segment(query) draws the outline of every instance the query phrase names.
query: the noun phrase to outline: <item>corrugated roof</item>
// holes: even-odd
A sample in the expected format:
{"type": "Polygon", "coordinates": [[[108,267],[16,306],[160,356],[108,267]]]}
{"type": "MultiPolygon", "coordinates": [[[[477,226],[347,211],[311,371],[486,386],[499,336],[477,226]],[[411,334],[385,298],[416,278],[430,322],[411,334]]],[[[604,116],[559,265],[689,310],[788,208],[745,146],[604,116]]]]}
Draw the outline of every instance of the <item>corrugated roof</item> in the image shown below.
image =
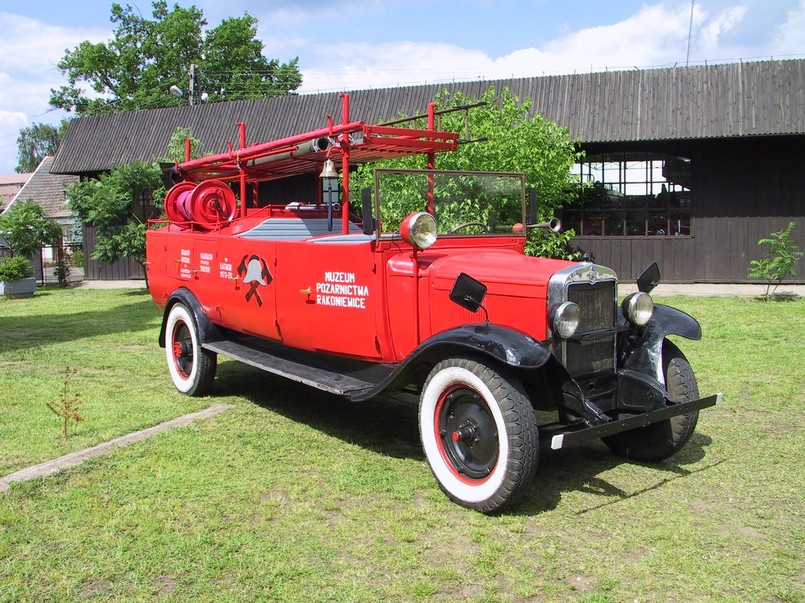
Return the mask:
{"type": "MultiPolygon", "coordinates": [[[[410,115],[424,112],[428,104],[440,90],[460,91],[469,98],[479,98],[488,87],[509,88],[516,97],[532,100],[533,110],[569,129],[571,136],[587,143],[737,137],[741,136],[805,134],[805,60],[751,62],[667,69],[637,70],[468,82],[350,91],[350,118],[372,124],[392,119],[403,113],[410,115]]],[[[267,141],[324,126],[327,113],[340,122],[341,102],[337,92],[120,113],[72,120],[52,170],[57,173],[95,173],[135,160],[151,161],[164,155],[171,135],[179,127],[191,128],[193,135],[204,143],[206,153],[224,151],[228,140],[237,146],[237,122],[246,122],[248,143],[267,141]]]]}
{"type": "Polygon", "coordinates": [[[42,207],[46,216],[54,219],[69,218],[72,214],[66,206],[65,189],[79,180],[79,176],[50,173],[55,159],[54,157],[46,157],[40,164],[14,198],[9,205],[9,209],[15,202],[31,199],[42,207]]]}

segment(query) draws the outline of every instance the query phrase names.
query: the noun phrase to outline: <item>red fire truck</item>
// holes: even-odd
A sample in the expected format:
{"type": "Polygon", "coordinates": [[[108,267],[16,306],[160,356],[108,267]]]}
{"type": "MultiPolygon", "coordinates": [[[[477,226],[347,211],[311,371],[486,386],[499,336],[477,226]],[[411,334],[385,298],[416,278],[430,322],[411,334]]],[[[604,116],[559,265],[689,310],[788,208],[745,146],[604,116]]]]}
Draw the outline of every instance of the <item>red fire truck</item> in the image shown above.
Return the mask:
{"type": "Polygon", "coordinates": [[[219,354],[360,403],[383,392],[403,390],[419,394],[419,427],[424,453],[441,488],[454,502],[489,514],[507,508],[522,494],[536,471],[540,438],[548,438],[553,449],[597,437],[618,455],[646,462],[665,459],[683,447],[693,433],[700,409],[716,404],[721,394],[700,398],[692,367],[667,335],[699,339],[702,333],[696,320],[679,310],[653,303],[649,294],[660,278],[655,264],[638,278],[638,290],[618,304],[617,277],[611,269],[589,262],[576,262],[525,256],[524,248],[535,210],[523,174],[434,170],[437,153],[456,150],[457,134],[435,129],[436,109],[431,105],[421,128],[369,124],[349,119],[349,97],[343,94],[341,122],[326,118],[322,128],[262,144],[246,145],[245,125],[240,124],[240,148],[177,165],[165,201],[166,218],[152,225],[147,234],[147,264],[150,292],[165,314],[158,342],[165,348],[169,373],[177,389],[191,396],[205,395],[213,384],[219,354]],[[399,156],[422,156],[421,169],[361,169],[356,175],[357,166],[399,156]]]}

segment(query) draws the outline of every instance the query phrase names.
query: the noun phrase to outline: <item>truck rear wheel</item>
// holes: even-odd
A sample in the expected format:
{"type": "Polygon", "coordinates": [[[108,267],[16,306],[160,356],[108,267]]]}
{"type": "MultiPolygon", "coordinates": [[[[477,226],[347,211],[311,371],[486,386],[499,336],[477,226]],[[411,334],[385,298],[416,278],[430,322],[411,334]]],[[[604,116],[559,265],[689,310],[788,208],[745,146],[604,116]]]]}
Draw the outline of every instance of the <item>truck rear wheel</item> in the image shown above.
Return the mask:
{"type": "Polygon", "coordinates": [[[420,401],[419,422],[421,441],[429,464],[442,490],[456,503],[486,513],[501,511],[515,502],[523,493],[536,471],[538,460],[538,432],[533,409],[519,381],[500,370],[475,359],[459,357],[442,360],[433,368],[424,385],[420,401]]]}
{"type": "MultiPolygon", "coordinates": [[[[698,420],[698,410],[690,413],[673,417],[641,428],[620,433],[603,438],[603,442],[617,455],[643,462],[658,462],[670,457],[681,449],[693,434],[698,420]]],[[[696,377],[684,354],[671,341],[665,341],[663,348],[664,371],[667,391],[672,399],[679,402],[687,402],[700,398],[696,377]]]]}
{"type": "Polygon", "coordinates": [[[197,326],[191,314],[185,305],[178,303],[170,308],[166,324],[166,355],[169,371],[175,387],[181,392],[191,396],[202,396],[209,392],[215,377],[217,361],[217,355],[202,348],[199,341],[197,326]]]}

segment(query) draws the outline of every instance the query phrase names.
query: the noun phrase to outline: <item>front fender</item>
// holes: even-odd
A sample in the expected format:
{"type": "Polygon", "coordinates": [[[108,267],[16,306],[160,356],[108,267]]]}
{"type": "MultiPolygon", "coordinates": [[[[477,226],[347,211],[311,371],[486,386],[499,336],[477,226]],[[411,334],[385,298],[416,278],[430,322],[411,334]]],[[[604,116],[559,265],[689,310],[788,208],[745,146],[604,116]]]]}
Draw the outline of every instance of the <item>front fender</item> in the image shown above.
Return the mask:
{"type": "Polygon", "coordinates": [[[530,336],[522,332],[509,328],[487,323],[477,323],[464,325],[438,333],[420,344],[397,366],[393,372],[374,387],[350,398],[355,401],[365,400],[385,390],[404,386],[422,375],[419,372],[422,366],[430,366],[447,357],[465,354],[474,354],[488,357],[512,368],[531,370],[543,367],[552,356],[549,350],[530,336]]]}
{"type": "Polygon", "coordinates": [[[464,325],[438,333],[419,345],[406,360],[418,358],[422,360],[440,359],[446,355],[444,351],[448,349],[459,350],[491,357],[500,362],[514,368],[533,369],[542,367],[551,356],[550,351],[530,336],[522,332],[509,328],[486,323],[464,325]]]}
{"type": "Polygon", "coordinates": [[[652,376],[660,384],[665,385],[662,351],[664,341],[668,335],[676,335],[695,340],[700,340],[702,336],[701,326],[694,318],[682,311],[666,305],[656,304],[650,320],[642,329],[639,337],[632,341],[631,346],[624,363],[624,368],[652,376]]]}
{"type": "Polygon", "coordinates": [[[702,332],[701,327],[695,319],[686,313],[670,306],[659,304],[655,304],[653,314],[650,322],[654,322],[661,327],[667,335],[677,335],[694,340],[700,340],[702,336],[702,332]]]}
{"type": "Polygon", "coordinates": [[[178,303],[181,303],[187,307],[195,320],[200,344],[210,341],[218,341],[224,338],[219,328],[210,321],[203,309],[201,305],[191,291],[185,288],[181,288],[174,291],[170,296],[165,308],[158,341],[160,347],[165,347],[166,331],[166,327],[167,319],[171,309],[178,303]]]}

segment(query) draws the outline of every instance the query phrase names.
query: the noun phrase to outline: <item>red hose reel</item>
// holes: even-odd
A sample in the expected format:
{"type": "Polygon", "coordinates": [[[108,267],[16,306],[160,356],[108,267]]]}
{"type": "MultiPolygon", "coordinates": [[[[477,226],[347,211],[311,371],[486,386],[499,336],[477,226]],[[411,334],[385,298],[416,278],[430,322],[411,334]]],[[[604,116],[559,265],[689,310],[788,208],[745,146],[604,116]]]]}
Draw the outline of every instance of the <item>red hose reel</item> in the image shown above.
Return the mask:
{"type": "Polygon", "coordinates": [[[230,222],[235,216],[237,209],[237,202],[235,194],[227,184],[218,180],[208,180],[197,184],[187,181],[181,182],[175,185],[166,193],[164,206],[167,216],[173,222],[186,224],[191,223],[205,230],[209,230],[230,222]]]}

